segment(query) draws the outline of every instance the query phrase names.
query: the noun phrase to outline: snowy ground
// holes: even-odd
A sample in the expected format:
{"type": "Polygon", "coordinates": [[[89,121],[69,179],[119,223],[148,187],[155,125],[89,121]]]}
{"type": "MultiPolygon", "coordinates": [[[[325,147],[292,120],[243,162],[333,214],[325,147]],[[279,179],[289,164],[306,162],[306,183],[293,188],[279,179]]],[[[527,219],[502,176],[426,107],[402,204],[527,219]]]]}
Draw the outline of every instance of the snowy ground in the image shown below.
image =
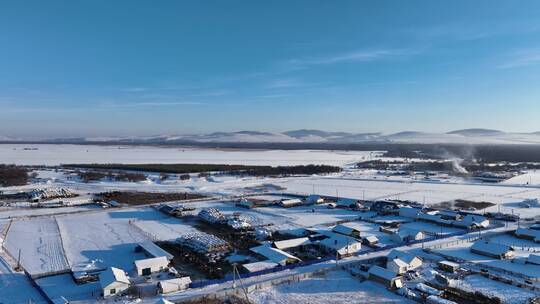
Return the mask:
{"type": "Polygon", "coordinates": [[[521,288],[511,285],[492,280],[480,275],[471,275],[458,282],[456,287],[471,292],[479,292],[487,296],[500,298],[503,304],[526,304],[530,298],[540,295],[540,294],[531,290],[521,288]]]}
{"type": "Polygon", "coordinates": [[[36,282],[51,299],[59,299],[62,297],[71,301],[83,301],[94,302],[89,299],[95,299],[99,298],[101,291],[100,283],[98,282],[87,283],[79,285],[74,282],[71,274],[62,274],[64,275],[59,275],[47,277],[36,280],[36,282]]]}
{"type": "Polygon", "coordinates": [[[8,266],[4,264],[0,258],[0,304],[8,304],[29,303],[30,299],[33,303],[40,304],[48,303],[46,301],[31,284],[28,278],[23,273],[14,273],[10,271],[8,266]]]}
{"type": "Polygon", "coordinates": [[[378,284],[371,281],[366,281],[362,282],[343,271],[335,271],[320,277],[314,277],[303,280],[299,282],[286,285],[280,285],[267,289],[258,290],[249,294],[250,299],[256,303],[264,304],[271,303],[275,304],[288,303],[317,303],[322,304],[333,303],[335,304],[344,303],[414,303],[402,297],[387,291],[384,286],[378,284]]]}
{"type": "Polygon", "coordinates": [[[111,146],[89,145],[62,145],[46,144],[38,145],[0,144],[0,159],[2,163],[26,165],[55,165],[71,163],[200,163],[223,164],[266,165],[291,165],[314,164],[343,165],[367,159],[373,155],[368,151],[335,151],[313,150],[228,150],[148,146],[111,146]],[[29,147],[38,148],[38,150],[22,150],[29,147]]]}
{"type": "Polygon", "coordinates": [[[65,257],[62,247],[59,230],[54,218],[42,218],[33,220],[17,220],[12,223],[8,234],[5,241],[5,247],[16,260],[20,249],[21,255],[21,263],[24,269],[32,275],[37,275],[57,272],[69,269],[69,266],[65,257]]]}
{"type": "Polygon", "coordinates": [[[160,218],[161,214],[151,208],[141,208],[137,209],[125,209],[118,211],[113,211],[71,215],[67,216],[57,216],[68,260],[72,266],[95,263],[98,268],[110,266],[121,268],[127,271],[132,270],[134,260],[144,258],[143,253],[137,253],[133,250],[138,243],[149,239],[140,229],[129,223],[131,221],[150,220],[160,218]]]}
{"type": "Polygon", "coordinates": [[[510,213],[513,208],[516,213],[529,216],[540,215],[540,208],[519,208],[518,202],[531,198],[540,198],[540,188],[515,185],[485,184],[474,183],[462,184],[442,182],[394,181],[383,181],[364,179],[348,179],[337,176],[332,177],[318,177],[284,178],[273,183],[287,188],[286,192],[299,193],[315,193],[326,195],[363,199],[399,199],[416,201],[430,205],[450,200],[461,199],[476,201],[487,201],[497,204],[486,211],[498,211],[499,204],[502,212],[510,213]]]}

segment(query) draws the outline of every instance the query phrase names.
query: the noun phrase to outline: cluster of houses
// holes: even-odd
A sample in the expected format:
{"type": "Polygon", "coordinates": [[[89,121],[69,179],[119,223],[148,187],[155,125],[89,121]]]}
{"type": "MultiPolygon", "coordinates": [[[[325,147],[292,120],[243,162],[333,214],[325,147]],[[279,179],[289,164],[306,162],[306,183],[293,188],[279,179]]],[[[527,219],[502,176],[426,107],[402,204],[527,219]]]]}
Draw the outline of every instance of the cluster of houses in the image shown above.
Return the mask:
{"type": "Polygon", "coordinates": [[[423,261],[418,257],[406,252],[396,250],[392,250],[387,257],[386,268],[378,265],[374,265],[369,268],[367,276],[370,279],[380,283],[391,289],[397,289],[403,287],[403,274],[409,271],[415,270],[423,265],[423,261]]]}
{"type": "Polygon", "coordinates": [[[490,223],[489,219],[483,216],[475,214],[469,214],[463,215],[458,212],[450,210],[422,211],[422,209],[410,207],[402,207],[398,209],[398,215],[402,217],[409,218],[420,221],[432,223],[443,226],[449,226],[470,229],[481,229],[489,227],[490,223]]]}
{"type": "MultiPolygon", "coordinates": [[[[136,245],[136,251],[145,253],[147,258],[134,261],[134,272],[135,277],[130,278],[124,270],[118,268],[112,267],[107,268],[98,275],[103,297],[108,298],[120,295],[126,294],[130,288],[137,285],[138,277],[146,277],[165,272],[176,274],[171,264],[173,256],[158,246],[151,242],[143,242],[136,245]]],[[[159,280],[156,285],[157,292],[164,294],[187,289],[191,283],[190,277],[180,277],[172,276],[174,277],[163,280],[159,280]]]]}

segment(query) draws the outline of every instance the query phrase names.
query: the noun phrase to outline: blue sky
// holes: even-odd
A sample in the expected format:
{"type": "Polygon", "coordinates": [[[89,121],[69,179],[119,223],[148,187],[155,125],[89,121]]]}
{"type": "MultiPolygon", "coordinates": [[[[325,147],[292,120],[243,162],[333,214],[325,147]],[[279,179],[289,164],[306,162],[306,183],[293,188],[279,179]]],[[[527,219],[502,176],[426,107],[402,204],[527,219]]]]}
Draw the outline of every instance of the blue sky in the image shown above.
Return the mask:
{"type": "Polygon", "coordinates": [[[69,136],[183,134],[218,131],[252,130],[279,131],[302,128],[387,133],[406,130],[441,132],[463,128],[480,127],[519,132],[540,131],[540,1],[255,1],[97,1],[1,1],[0,9],[0,135],[21,136],[69,136]]]}

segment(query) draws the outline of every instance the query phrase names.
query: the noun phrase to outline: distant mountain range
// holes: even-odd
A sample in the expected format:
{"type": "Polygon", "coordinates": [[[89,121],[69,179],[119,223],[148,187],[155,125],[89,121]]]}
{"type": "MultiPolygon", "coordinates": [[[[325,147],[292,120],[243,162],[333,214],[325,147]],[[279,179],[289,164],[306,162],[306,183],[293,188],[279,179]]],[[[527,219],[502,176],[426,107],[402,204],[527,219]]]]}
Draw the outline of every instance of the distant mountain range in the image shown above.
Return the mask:
{"type": "MultiPolygon", "coordinates": [[[[524,133],[509,133],[497,130],[475,128],[451,131],[446,133],[432,133],[413,131],[404,131],[392,134],[370,133],[332,132],[320,130],[313,130],[305,129],[288,131],[281,133],[250,131],[228,132],[216,132],[208,134],[178,135],[165,135],[130,137],[97,137],[63,138],[32,140],[32,142],[57,143],[125,143],[148,144],[161,144],[219,143],[349,143],[353,144],[370,143],[407,143],[430,144],[540,144],[540,132],[524,133]]],[[[4,136],[0,136],[0,142],[29,142],[29,140],[4,136]]]]}

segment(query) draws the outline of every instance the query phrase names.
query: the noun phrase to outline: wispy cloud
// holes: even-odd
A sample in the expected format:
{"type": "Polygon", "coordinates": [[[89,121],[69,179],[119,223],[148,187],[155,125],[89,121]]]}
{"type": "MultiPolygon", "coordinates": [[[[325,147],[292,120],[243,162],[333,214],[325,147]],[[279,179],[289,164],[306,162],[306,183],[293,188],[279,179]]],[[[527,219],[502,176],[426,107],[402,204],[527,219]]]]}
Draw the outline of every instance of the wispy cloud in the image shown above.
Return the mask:
{"type": "Polygon", "coordinates": [[[273,89],[289,88],[314,86],[315,84],[305,82],[305,81],[299,79],[293,78],[283,78],[281,79],[275,79],[268,82],[265,86],[266,88],[273,89]]]}
{"type": "Polygon", "coordinates": [[[285,62],[285,64],[292,68],[305,68],[310,66],[333,65],[331,64],[371,62],[386,59],[413,55],[419,52],[415,50],[405,49],[370,49],[368,50],[358,50],[350,52],[317,57],[311,57],[292,59],[285,62]]]}
{"type": "Polygon", "coordinates": [[[515,51],[509,55],[505,62],[504,62],[497,67],[501,69],[506,69],[523,67],[535,65],[540,65],[540,48],[534,48],[532,49],[524,49],[515,51]]]}
{"type": "Polygon", "coordinates": [[[120,108],[126,108],[147,107],[157,107],[180,106],[194,106],[205,105],[207,104],[202,102],[182,101],[171,102],[159,101],[148,101],[150,102],[120,103],[114,103],[116,102],[109,103],[105,103],[101,104],[101,107],[120,108]]]}

